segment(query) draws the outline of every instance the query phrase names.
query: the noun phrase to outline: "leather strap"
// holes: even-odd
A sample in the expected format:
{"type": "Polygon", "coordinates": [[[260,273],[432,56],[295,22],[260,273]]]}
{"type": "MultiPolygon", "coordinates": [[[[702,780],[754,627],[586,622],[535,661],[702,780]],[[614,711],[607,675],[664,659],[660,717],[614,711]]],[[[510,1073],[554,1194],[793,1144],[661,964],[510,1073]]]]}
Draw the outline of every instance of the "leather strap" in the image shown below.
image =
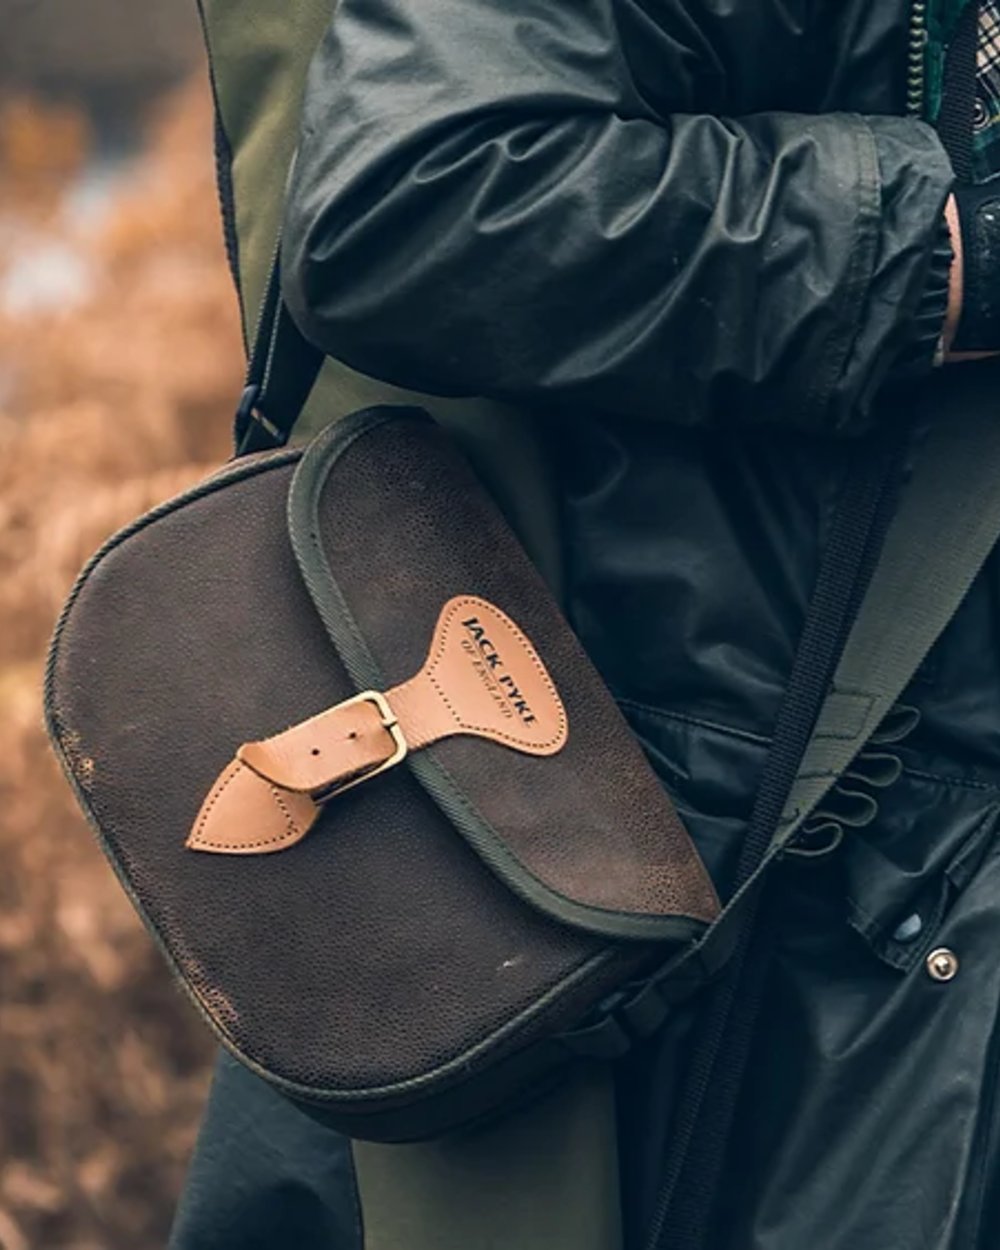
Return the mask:
{"type": "Polygon", "coordinates": [[[197,817],[187,843],[190,849],[229,854],[265,853],[286,848],[303,838],[315,821],[324,802],[400,763],[406,755],[456,733],[481,737],[533,756],[556,754],[567,741],[568,724],[561,698],[534,648],[516,624],[492,603],[474,596],[458,596],[446,602],[435,629],[428,658],[416,675],[387,692],[368,691],[353,697],[269,739],[243,744],[214,784],[197,817]]]}

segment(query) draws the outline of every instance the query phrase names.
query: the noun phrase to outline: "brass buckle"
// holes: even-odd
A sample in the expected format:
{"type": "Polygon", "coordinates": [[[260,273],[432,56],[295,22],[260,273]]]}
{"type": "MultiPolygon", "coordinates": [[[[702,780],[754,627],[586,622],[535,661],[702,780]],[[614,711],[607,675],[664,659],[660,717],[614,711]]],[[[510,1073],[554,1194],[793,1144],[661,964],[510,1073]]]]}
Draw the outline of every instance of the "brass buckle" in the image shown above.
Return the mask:
{"type": "Polygon", "coordinates": [[[316,801],[322,803],[345,792],[350,789],[377,776],[400,763],[406,758],[409,748],[402,730],[384,694],[376,690],[367,690],[336,705],[337,709],[368,702],[375,706],[379,713],[382,727],[386,729],[390,736],[394,745],[393,753],[385,760],[345,782],[337,783],[313,796],[316,801]]]}

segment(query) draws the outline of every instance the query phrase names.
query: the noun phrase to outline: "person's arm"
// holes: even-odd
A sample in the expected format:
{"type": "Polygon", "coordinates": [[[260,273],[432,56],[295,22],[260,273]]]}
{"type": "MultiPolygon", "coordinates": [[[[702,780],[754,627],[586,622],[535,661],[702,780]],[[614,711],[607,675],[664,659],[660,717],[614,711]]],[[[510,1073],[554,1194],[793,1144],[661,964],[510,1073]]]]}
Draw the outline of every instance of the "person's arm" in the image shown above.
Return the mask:
{"type": "Polygon", "coordinates": [[[324,349],[362,371],[427,392],[487,395],[675,422],[776,420],[805,429],[834,432],[860,429],[870,417],[874,393],[901,362],[929,369],[945,315],[948,262],[935,279],[952,168],[933,130],[918,121],[887,116],[760,114],[728,118],[690,112],[696,74],[721,75],[709,49],[685,48],[624,0],[342,0],[309,76],[302,140],[287,207],[283,265],[286,300],[305,333],[324,349]]]}

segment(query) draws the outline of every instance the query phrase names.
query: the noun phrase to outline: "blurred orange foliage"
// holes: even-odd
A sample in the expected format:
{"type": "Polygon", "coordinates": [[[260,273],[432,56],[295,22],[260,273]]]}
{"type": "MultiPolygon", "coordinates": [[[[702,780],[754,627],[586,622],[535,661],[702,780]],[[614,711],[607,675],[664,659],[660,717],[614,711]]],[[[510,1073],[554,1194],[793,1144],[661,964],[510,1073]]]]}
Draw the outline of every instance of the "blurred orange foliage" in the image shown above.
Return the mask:
{"type": "Polygon", "coordinates": [[[64,307],[4,313],[0,298],[0,870],[0,1248],[16,1250],[161,1250],[200,1109],[211,1047],[200,1023],[175,990],[78,813],[50,755],[41,726],[40,685],[44,651],[56,613],[81,563],[109,532],[212,468],[228,451],[229,420],[243,370],[235,298],[224,260],[212,169],[210,107],[200,86],[184,90],[156,113],[146,153],[127,169],[99,226],[74,223],[59,213],[60,202],[88,158],[88,127],[78,115],[20,102],[0,107],[0,183],[6,188],[0,223],[0,286],[25,237],[10,221],[47,232],[87,258],[88,290],[64,307]]]}
{"type": "Polygon", "coordinates": [[[91,144],[90,126],[84,115],[77,109],[48,105],[22,98],[0,101],[0,172],[11,195],[21,202],[36,201],[41,197],[51,203],[64,189],[68,179],[79,171],[88,154],[91,144]]]}

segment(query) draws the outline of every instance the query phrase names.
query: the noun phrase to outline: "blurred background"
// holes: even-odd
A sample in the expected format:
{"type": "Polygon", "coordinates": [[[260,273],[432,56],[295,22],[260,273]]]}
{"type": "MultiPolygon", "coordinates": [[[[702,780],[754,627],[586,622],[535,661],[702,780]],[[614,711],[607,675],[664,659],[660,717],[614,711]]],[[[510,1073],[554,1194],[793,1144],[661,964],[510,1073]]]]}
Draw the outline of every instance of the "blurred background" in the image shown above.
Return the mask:
{"type": "Polygon", "coordinates": [[[235,300],[225,265],[213,178],[210,105],[193,0],[0,0],[0,1250],[161,1250],[204,1098],[212,1049],[203,1028],[168,978],[77,812],[48,750],[41,723],[40,686],[44,653],[55,616],[79,566],[109,532],[205,472],[227,454],[229,420],[242,372],[235,300]]]}

